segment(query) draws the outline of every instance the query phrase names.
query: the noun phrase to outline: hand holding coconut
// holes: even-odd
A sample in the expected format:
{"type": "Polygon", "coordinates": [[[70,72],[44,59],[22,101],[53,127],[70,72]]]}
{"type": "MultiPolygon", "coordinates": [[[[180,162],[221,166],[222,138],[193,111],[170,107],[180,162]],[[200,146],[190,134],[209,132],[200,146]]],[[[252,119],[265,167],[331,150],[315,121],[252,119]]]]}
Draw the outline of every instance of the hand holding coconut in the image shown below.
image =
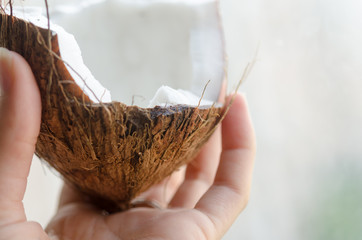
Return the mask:
{"type": "Polygon", "coordinates": [[[61,196],[59,210],[45,231],[41,228],[39,224],[27,221],[22,203],[31,161],[40,127],[41,104],[39,91],[31,70],[25,60],[15,53],[0,49],[0,80],[2,91],[0,108],[0,239],[147,239],[220,239],[246,205],[250,189],[255,148],[255,142],[254,133],[244,97],[237,95],[234,102],[222,124],[222,130],[217,130],[195,159],[187,166],[185,175],[183,180],[174,182],[171,176],[167,192],[173,193],[165,199],[159,185],[151,188],[140,197],[147,200],[160,202],[164,206],[169,208],[158,209],[143,207],[138,207],[122,212],[106,215],[101,210],[85,200],[81,194],[66,185],[61,196]]]}

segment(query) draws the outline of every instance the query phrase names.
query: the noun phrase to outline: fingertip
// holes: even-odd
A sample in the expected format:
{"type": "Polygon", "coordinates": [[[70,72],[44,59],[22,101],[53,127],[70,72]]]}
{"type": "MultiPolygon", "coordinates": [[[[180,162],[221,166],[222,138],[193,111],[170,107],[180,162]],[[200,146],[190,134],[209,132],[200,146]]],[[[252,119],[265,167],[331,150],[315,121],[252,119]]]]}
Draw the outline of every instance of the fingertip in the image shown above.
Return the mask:
{"type": "Polygon", "coordinates": [[[24,58],[17,53],[1,48],[0,51],[0,66],[1,82],[3,90],[0,119],[1,121],[1,128],[5,128],[10,130],[21,129],[16,132],[24,131],[20,134],[26,138],[36,138],[38,134],[40,126],[41,110],[41,104],[40,93],[34,76],[30,67],[24,58]]]}
{"type": "Polygon", "coordinates": [[[223,149],[238,149],[242,148],[255,149],[255,134],[247,102],[246,95],[242,93],[237,93],[227,97],[227,106],[231,105],[222,123],[222,141],[223,149]]]}
{"type": "Polygon", "coordinates": [[[0,47],[0,96],[3,96],[9,89],[11,81],[9,77],[9,69],[13,66],[11,66],[13,62],[13,56],[9,50],[5,48],[0,47]]]}
{"type": "MultiPolygon", "coordinates": [[[[247,99],[245,93],[237,92],[236,93],[226,96],[226,105],[225,103],[226,108],[230,106],[229,110],[228,108],[228,114],[231,110],[231,112],[239,111],[241,110],[245,112],[245,111],[249,112],[248,107],[247,99]]],[[[230,116],[229,117],[230,119],[230,116]]]]}
{"type": "Polygon", "coordinates": [[[225,78],[222,82],[219,94],[218,102],[223,103],[225,102],[227,87],[227,81],[225,78]]]}

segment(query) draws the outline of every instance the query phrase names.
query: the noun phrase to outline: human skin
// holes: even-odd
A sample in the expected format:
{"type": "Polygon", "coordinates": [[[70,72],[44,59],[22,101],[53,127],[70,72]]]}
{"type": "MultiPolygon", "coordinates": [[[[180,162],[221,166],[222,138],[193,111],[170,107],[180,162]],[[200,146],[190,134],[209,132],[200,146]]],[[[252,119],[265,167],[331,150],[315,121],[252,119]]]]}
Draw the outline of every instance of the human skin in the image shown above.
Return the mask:
{"type": "MultiPolygon", "coordinates": [[[[153,208],[142,206],[118,213],[106,214],[87,201],[86,197],[65,184],[60,197],[58,210],[46,229],[36,222],[27,221],[22,202],[41,121],[41,104],[39,91],[31,69],[23,58],[17,54],[0,48],[0,83],[2,90],[0,101],[0,239],[14,240],[33,239],[42,240],[57,239],[61,240],[132,239],[186,239],[209,240],[222,238],[248,202],[252,179],[255,151],[255,137],[245,97],[240,94],[236,95],[234,101],[221,126],[202,149],[200,153],[189,165],[178,171],[161,183],[156,185],[140,196],[140,200],[158,203],[162,208],[153,208]]],[[[227,97],[226,103],[230,101],[231,97],[227,97]]]]}

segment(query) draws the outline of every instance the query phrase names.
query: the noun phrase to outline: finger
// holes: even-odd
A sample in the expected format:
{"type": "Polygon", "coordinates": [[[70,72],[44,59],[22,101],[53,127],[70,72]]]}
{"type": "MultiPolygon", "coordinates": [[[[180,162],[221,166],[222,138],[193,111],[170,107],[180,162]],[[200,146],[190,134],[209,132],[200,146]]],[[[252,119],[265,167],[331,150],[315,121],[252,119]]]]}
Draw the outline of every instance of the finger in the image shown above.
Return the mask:
{"type": "Polygon", "coordinates": [[[205,145],[202,149],[198,155],[187,167],[184,181],[176,193],[170,204],[170,207],[193,208],[203,194],[206,192],[213,182],[219,162],[220,155],[221,149],[221,130],[222,129],[218,128],[213,135],[205,145]]]}
{"type": "Polygon", "coordinates": [[[148,202],[153,203],[157,205],[160,205],[161,208],[166,208],[177,190],[183,181],[184,180],[185,172],[186,167],[181,167],[180,169],[176,171],[169,177],[165,179],[159,183],[153,186],[149,189],[143,193],[132,202],[137,204],[138,205],[142,205],[143,202],[148,202]]]}
{"type": "Polygon", "coordinates": [[[84,196],[78,191],[72,187],[67,183],[64,183],[60,196],[58,207],[58,209],[59,209],[64,206],[70,204],[70,203],[81,202],[85,201],[84,196]]]}
{"type": "Polygon", "coordinates": [[[29,66],[21,56],[0,47],[0,75],[2,90],[2,94],[0,104],[0,201],[0,225],[18,221],[25,220],[25,216],[22,203],[24,195],[32,157],[35,149],[35,145],[39,131],[41,112],[41,103],[39,91],[36,82],[29,66]]]}
{"type": "Polygon", "coordinates": [[[255,152],[255,138],[251,120],[249,115],[245,96],[237,95],[234,102],[222,124],[222,143],[223,147],[222,151],[220,164],[213,184],[210,188],[200,200],[196,206],[196,208],[207,216],[214,224],[217,232],[221,237],[231,225],[239,214],[245,207],[248,200],[252,178],[252,174],[255,152]]]}
{"type": "MultiPolygon", "coordinates": [[[[189,164],[188,164],[184,181],[176,193],[169,206],[172,207],[190,208],[194,208],[195,204],[199,201],[200,197],[206,192],[213,182],[219,162],[221,150],[221,128],[219,127],[201,150],[197,157],[189,164]]],[[[226,78],[222,83],[218,100],[222,104],[225,100],[225,96],[227,84],[226,78]]]]}
{"type": "Polygon", "coordinates": [[[218,100],[218,102],[223,103],[224,103],[227,89],[227,78],[225,78],[222,82],[219,95],[218,100]]]}

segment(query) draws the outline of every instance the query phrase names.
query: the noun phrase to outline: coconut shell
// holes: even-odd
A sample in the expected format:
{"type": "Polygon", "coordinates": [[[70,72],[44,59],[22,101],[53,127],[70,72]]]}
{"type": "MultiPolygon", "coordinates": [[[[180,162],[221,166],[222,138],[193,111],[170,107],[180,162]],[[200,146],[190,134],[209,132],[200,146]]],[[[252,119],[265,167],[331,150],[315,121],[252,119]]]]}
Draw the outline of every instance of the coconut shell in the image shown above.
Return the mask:
{"type": "Polygon", "coordinates": [[[110,211],[124,210],[131,207],[131,200],[154,184],[159,182],[183,165],[189,163],[197,154],[200,148],[208,139],[221,119],[221,108],[211,106],[207,108],[178,105],[167,107],[158,107],[146,109],[127,105],[118,102],[104,103],[93,103],[82,91],[74,81],[61,58],[56,34],[47,29],[43,29],[21,19],[2,13],[0,20],[0,46],[16,52],[23,56],[29,64],[34,74],[40,90],[42,103],[42,117],[41,128],[36,147],[36,155],[45,160],[61,174],[72,185],[87,196],[101,208],[110,211]]]}

